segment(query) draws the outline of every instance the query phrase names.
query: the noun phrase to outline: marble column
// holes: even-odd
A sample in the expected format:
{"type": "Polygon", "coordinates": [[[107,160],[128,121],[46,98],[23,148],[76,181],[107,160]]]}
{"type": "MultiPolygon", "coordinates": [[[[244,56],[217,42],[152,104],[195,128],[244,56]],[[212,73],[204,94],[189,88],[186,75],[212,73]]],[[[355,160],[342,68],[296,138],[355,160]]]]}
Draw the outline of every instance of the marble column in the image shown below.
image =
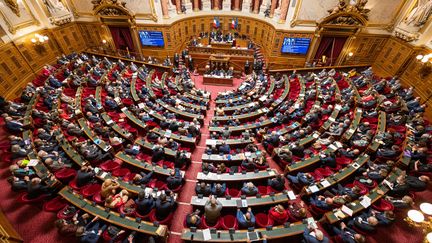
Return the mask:
{"type": "Polygon", "coordinates": [[[214,4],[213,9],[215,10],[219,10],[220,0],[214,0],[214,4]]]}
{"type": "Polygon", "coordinates": [[[194,5],[193,10],[195,11],[199,11],[200,10],[199,7],[199,0],[194,0],[194,5]]]}
{"type": "Polygon", "coordinates": [[[260,0],[252,0],[254,1],[253,4],[253,13],[258,14],[259,12],[259,6],[260,0]]]}
{"type": "Polygon", "coordinates": [[[282,0],[280,9],[281,13],[280,14],[279,23],[284,23],[286,22],[286,18],[287,16],[289,4],[289,0],[282,0]]]}
{"type": "Polygon", "coordinates": [[[273,0],[271,1],[270,14],[270,18],[273,18],[274,16],[275,11],[277,4],[278,0],[273,0]]]}
{"type": "Polygon", "coordinates": [[[164,18],[166,19],[169,18],[168,7],[168,1],[171,1],[169,0],[161,0],[161,5],[163,17],[164,18]]]}
{"type": "Polygon", "coordinates": [[[176,8],[177,14],[181,14],[182,10],[181,12],[181,0],[176,0],[176,8]]]}

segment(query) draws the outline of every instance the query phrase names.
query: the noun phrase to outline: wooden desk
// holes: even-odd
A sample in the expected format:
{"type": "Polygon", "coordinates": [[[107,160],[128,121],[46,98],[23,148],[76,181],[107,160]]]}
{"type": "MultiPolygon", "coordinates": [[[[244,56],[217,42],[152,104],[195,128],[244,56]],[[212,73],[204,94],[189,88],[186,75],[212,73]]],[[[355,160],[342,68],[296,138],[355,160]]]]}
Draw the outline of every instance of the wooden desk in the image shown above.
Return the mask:
{"type": "MultiPolygon", "coordinates": [[[[283,226],[274,226],[271,231],[264,228],[255,229],[254,232],[261,232],[262,235],[267,235],[268,239],[275,239],[288,237],[296,235],[302,235],[307,225],[300,222],[290,224],[290,227],[286,228],[283,226]]],[[[216,232],[220,232],[220,237],[218,237],[218,234],[211,234],[211,239],[206,241],[213,242],[248,242],[247,230],[236,230],[234,234],[232,234],[228,231],[224,230],[219,230],[216,232]]],[[[193,241],[204,242],[203,230],[198,230],[195,232],[191,232],[190,229],[184,229],[182,233],[182,240],[189,241],[193,241]],[[193,240],[191,239],[193,234],[193,240]]]]}
{"type": "Polygon", "coordinates": [[[15,230],[4,213],[0,210],[0,238],[2,242],[7,242],[11,243],[18,242],[24,242],[22,238],[15,230]]]}
{"type": "MultiPolygon", "coordinates": [[[[391,189],[386,185],[382,183],[365,195],[366,196],[368,196],[371,200],[371,204],[372,204],[384,196],[377,193],[378,189],[382,191],[384,195],[391,189]]],[[[335,209],[335,210],[327,212],[324,216],[330,224],[332,224],[336,223],[345,218],[349,216],[340,211],[340,209],[335,209]],[[340,218],[335,213],[339,211],[345,216],[340,218]]],[[[360,212],[366,208],[362,205],[361,205],[359,200],[357,200],[352,203],[345,205],[346,206],[352,210],[353,210],[353,214],[356,214],[360,212]]],[[[385,179],[390,182],[394,182],[401,173],[402,172],[399,168],[395,168],[393,172],[385,179]]]]}
{"type": "Polygon", "coordinates": [[[261,180],[270,178],[275,177],[278,173],[277,171],[273,169],[269,169],[269,170],[258,171],[258,173],[252,172],[248,172],[244,174],[242,173],[233,173],[232,175],[228,173],[224,173],[220,174],[212,173],[205,174],[201,172],[199,172],[197,176],[197,180],[203,181],[224,182],[235,182],[242,181],[261,180]]]}
{"type": "MultiPolygon", "coordinates": [[[[295,199],[293,200],[289,199],[288,194],[282,193],[278,193],[273,196],[268,195],[264,195],[260,198],[254,197],[246,197],[246,199],[248,207],[253,207],[260,206],[271,205],[289,202],[290,201],[294,201],[295,199]]],[[[227,199],[223,197],[220,197],[216,199],[221,203],[224,208],[227,207],[236,208],[237,206],[237,201],[242,200],[242,199],[238,197],[236,198],[227,199]]],[[[192,196],[190,204],[194,206],[197,206],[204,207],[206,203],[210,199],[207,197],[200,198],[197,196],[192,196]]]]}
{"type": "Polygon", "coordinates": [[[127,217],[122,217],[116,212],[111,212],[113,211],[106,212],[104,207],[97,205],[93,205],[92,202],[86,199],[81,199],[79,195],[71,191],[65,186],[58,194],[75,206],[79,209],[84,211],[92,215],[97,216],[101,219],[111,224],[117,225],[117,226],[146,234],[153,235],[164,238],[167,237],[168,230],[166,225],[160,225],[156,228],[151,222],[141,221],[140,223],[136,222],[135,218],[127,217]]]}
{"type": "Polygon", "coordinates": [[[233,86],[233,78],[226,78],[222,77],[210,76],[204,75],[203,78],[203,84],[209,85],[226,86],[233,86]]]}

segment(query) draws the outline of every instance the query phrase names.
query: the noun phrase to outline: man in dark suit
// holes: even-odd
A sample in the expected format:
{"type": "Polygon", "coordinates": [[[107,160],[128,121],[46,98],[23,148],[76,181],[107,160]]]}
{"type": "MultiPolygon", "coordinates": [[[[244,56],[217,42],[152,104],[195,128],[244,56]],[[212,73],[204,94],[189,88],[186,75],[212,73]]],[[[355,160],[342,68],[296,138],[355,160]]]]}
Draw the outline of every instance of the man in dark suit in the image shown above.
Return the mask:
{"type": "Polygon", "coordinates": [[[361,230],[367,232],[371,232],[375,231],[375,226],[379,225],[378,224],[378,221],[376,217],[374,216],[370,216],[365,212],[358,216],[353,218],[349,223],[349,225],[352,225],[361,230]]]}
{"type": "Polygon", "coordinates": [[[271,186],[274,190],[279,191],[280,191],[284,190],[285,186],[285,180],[283,174],[278,174],[276,177],[268,180],[268,186],[271,186]]]}
{"type": "Polygon", "coordinates": [[[242,194],[246,195],[247,196],[253,196],[257,194],[258,192],[258,188],[251,182],[247,182],[249,183],[244,183],[242,188],[241,190],[242,194]]]}
{"type": "Polygon", "coordinates": [[[210,184],[206,184],[203,182],[199,183],[197,183],[195,190],[196,190],[196,194],[201,194],[205,196],[206,196],[210,195],[212,191],[211,188],[210,184]]]}
{"type": "Polygon", "coordinates": [[[186,216],[186,223],[187,227],[198,227],[201,223],[201,217],[199,216],[200,210],[197,209],[197,210],[191,213],[186,216]]]}
{"type": "Polygon", "coordinates": [[[175,204],[174,198],[172,197],[167,198],[166,194],[164,193],[159,196],[159,197],[156,201],[155,205],[156,213],[156,217],[159,221],[160,220],[164,219],[169,216],[169,214],[173,211],[175,204]]]}
{"type": "Polygon", "coordinates": [[[254,227],[255,225],[255,217],[250,208],[249,207],[245,214],[239,209],[237,209],[237,214],[236,216],[239,228],[242,229],[247,229],[250,227],[254,227]]]}
{"type": "Polygon", "coordinates": [[[135,200],[136,208],[136,212],[141,215],[147,215],[155,206],[155,201],[151,195],[142,191],[141,190],[138,194],[138,198],[135,200]]]}
{"type": "Polygon", "coordinates": [[[166,179],[168,188],[170,189],[174,189],[180,187],[182,183],[182,177],[179,168],[175,168],[175,169],[171,171],[169,177],[166,179]]]}
{"type": "Polygon", "coordinates": [[[342,222],[339,228],[335,226],[333,226],[333,230],[335,234],[339,236],[342,240],[343,242],[350,243],[364,243],[365,241],[365,237],[362,235],[357,233],[357,232],[350,228],[345,225],[346,224],[342,222]]]}
{"type": "Polygon", "coordinates": [[[76,185],[79,187],[81,187],[87,184],[91,181],[92,181],[95,175],[94,171],[90,168],[92,167],[85,166],[82,166],[80,170],[77,172],[76,181],[76,185]]]}
{"type": "Polygon", "coordinates": [[[226,189],[226,185],[225,183],[219,184],[221,183],[214,183],[211,190],[211,194],[212,194],[218,197],[223,197],[225,194],[226,189]]]}
{"type": "Polygon", "coordinates": [[[305,228],[303,235],[304,239],[306,243],[328,243],[329,241],[329,239],[325,236],[324,235],[322,231],[318,229],[313,229],[313,228],[309,226],[305,228]]]}

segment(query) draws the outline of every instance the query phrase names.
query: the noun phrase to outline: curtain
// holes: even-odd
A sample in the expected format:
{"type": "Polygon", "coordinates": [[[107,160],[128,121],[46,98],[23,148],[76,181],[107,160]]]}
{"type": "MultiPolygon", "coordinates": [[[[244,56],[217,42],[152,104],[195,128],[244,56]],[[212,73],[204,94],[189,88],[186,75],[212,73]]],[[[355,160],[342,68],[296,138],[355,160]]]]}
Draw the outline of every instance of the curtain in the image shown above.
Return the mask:
{"type": "Polygon", "coordinates": [[[334,58],[331,61],[330,65],[336,64],[335,63],[341,52],[347,39],[347,37],[336,37],[335,39],[334,37],[333,52],[332,54],[331,52],[331,56],[334,58]]]}
{"type": "Polygon", "coordinates": [[[109,28],[116,47],[116,49],[126,50],[126,46],[129,50],[130,52],[134,51],[134,47],[133,42],[129,28],[123,27],[116,27],[110,26],[109,28]]]}
{"type": "Polygon", "coordinates": [[[321,40],[320,44],[316,52],[315,58],[313,59],[317,60],[321,59],[322,56],[325,55],[326,51],[329,49],[331,50],[333,42],[333,37],[323,37],[321,40]]]}

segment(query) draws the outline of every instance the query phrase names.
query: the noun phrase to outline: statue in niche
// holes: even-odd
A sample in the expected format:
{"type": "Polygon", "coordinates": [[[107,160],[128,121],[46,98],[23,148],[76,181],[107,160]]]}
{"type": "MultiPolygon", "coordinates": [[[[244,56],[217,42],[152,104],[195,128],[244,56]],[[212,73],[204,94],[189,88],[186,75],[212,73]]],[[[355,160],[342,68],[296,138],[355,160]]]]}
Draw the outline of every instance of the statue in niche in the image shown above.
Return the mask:
{"type": "Polygon", "coordinates": [[[47,7],[52,16],[56,16],[66,14],[70,12],[60,0],[43,0],[44,3],[47,7]]]}
{"type": "Polygon", "coordinates": [[[413,26],[420,27],[424,25],[427,21],[432,13],[432,0],[418,0],[417,5],[409,14],[404,21],[405,24],[409,26],[413,26]]]}
{"type": "Polygon", "coordinates": [[[19,18],[20,17],[20,13],[19,6],[17,0],[4,0],[6,5],[10,8],[12,12],[16,14],[19,18]]]}

